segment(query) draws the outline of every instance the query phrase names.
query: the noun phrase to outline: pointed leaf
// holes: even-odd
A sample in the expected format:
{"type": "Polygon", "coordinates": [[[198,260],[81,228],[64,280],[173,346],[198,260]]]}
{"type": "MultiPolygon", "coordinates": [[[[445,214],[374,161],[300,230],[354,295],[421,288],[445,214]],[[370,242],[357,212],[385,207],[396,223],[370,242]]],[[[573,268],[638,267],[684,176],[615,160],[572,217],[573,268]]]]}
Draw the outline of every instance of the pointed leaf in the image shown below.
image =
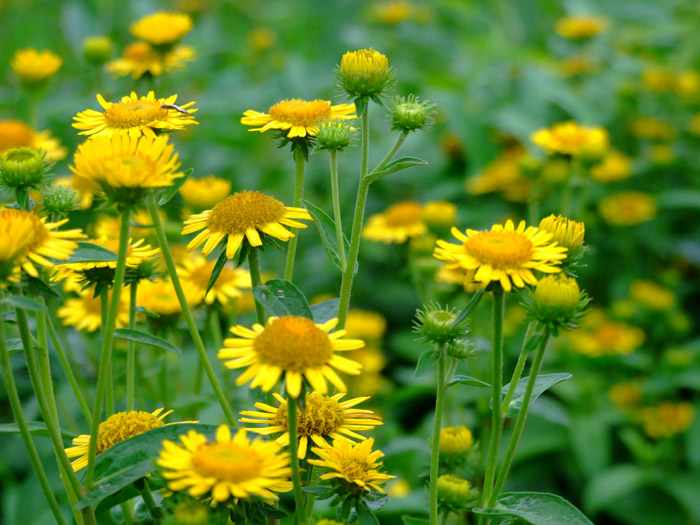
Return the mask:
{"type": "Polygon", "coordinates": [[[46,306],[36,300],[21,296],[11,296],[6,297],[0,302],[11,307],[29,311],[40,312],[47,312],[46,306]]]}
{"type": "Polygon", "coordinates": [[[313,314],[306,298],[296,285],[290,281],[279,279],[268,280],[264,285],[257,286],[252,290],[255,297],[265,308],[272,316],[279,316],[292,315],[305,317],[309,319],[313,319],[313,314]]]}
{"type": "Polygon", "coordinates": [[[221,252],[216,262],[209,280],[205,295],[206,296],[219,278],[220,274],[224,267],[227,261],[226,252],[226,244],[223,244],[221,248],[221,252]]]}
{"type": "Polygon", "coordinates": [[[482,387],[490,388],[492,386],[488,383],[470,376],[462,375],[457,375],[452,377],[452,378],[447,386],[449,387],[456,384],[464,384],[469,386],[482,387]]]}
{"type": "Polygon", "coordinates": [[[598,474],[590,480],[583,493],[584,508],[591,513],[596,513],[624,497],[628,494],[652,482],[650,475],[643,467],[632,464],[619,464],[598,474]]]}
{"type": "MultiPolygon", "coordinates": [[[[340,270],[344,270],[345,261],[342,261],[339,252],[337,238],[335,221],[320,208],[303,199],[302,203],[312,217],[320,235],[322,243],[331,262],[340,270]]],[[[349,242],[343,233],[343,241],[345,249],[345,254],[349,253],[349,242]]]]}
{"type": "Polygon", "coordinates": [[[170,201],[193,172],[193,167],[184,172],[184,176],[178,178],[173,181],[173,185],[166,187],[162,189],[158,198],[157,199],[157,203],[158,207],[162,207],[170,201]]]}
{"type": "Polygon", "coordinates": [[[360,525],[379,525],[379,522],[374,514],[364,502],[360,502],[356,507],[356,511],[358,519],[360,525]]]}
{"type": "Polygon", "coordinates": [[[485,289],[481,289],[476,292],[467,305],[460,313],[452,324],[452,328],[456,327],[460,323],[466,318],[467,318],[473,309],[478,305],[482,298],[485,292],[485,289]]]}
{"type": "Polygon", "coordinates": [[[414,374],[414,377],[419,377],[431,368],[438,361],[440,357],[440,353],[434,350],[427,350],[421,354],[418,360],[414,374]]]}
{"type": "Polygon", "coordinates": [[[488,518],[503,517],[514,517],[527,524],[534,525],[551,525],[556,524],[579,525],[594,525],[582,512],[569,502],[557,495],[548,493],[526,492],[502,493],[497,500],[496,506],[492,508],[477,508],[473,509],[474,514],[488,518]]]}
{"type": "Polygon", "coordinates": [[[402,520],[404,525],[429,525],[430,521],[426,519],[409,516],[402,516],[402,520]]]}
{"type": "Polygon", "coordinates": [[[177,354],[181,354],[181,351],[165,339],[137,330],[119,328],[114,331],[114,337],[130,341],[160,348],[177,354]]]}
{"type": "MultiPolygon", "coordinates": [[[[27,422],[27,426],[30,434],[48,437],[49,433],[45,423],[33,422],[27,422]]],[[[16,423],[10,423],[6,424],[0,424],[0,433],[20,433],[19,429],[16,423]]],[[[77,435],[62,429],[60,431],[64,440],[71,440],[78,436],[77,435]]]]}
{"type": "MultiPolygon", "coordinates": [[[[553,386],[565,380],[570,379],[573,375],[566,373],[559,373],[555,374],[542,374],[537,377],[530,400],[530,406],[535,402],[540,395],[553,386]]],[[[506,413],[505,417],[513,417],[517,415],[522,405],[529,376],[520,379],[517,384],[513,397],[506,413]]],[[[504,398],[510,386],[510,382],[502,388],[502,398],[504,398]]],[[[490,407],[492,407],[493,400],[491,400],[490,407]]]]}
{"type": "Polygon", "coordinates": [[[324,323],[334,318],[338,317],[339,302],[339,298],[334,298],[310,306],[313,316],[314,322],[320,324],[324,323]]]}
{"type": "Polygon", "coordinates": [[[58,261],[54,264],[59,265],[73,263],[96,262],[111,262],[117,260],[117,254],[116,253],[101,246],[87,242],[78,242],[78,247],[72,254],[70,258],[64,261],[58,261]]]}
{"type": "Polygon", "coordinates": [[[367,104],[367,98],[365,97],[359,97],[354,100],[354,102],[356,111],[355,113],[358,117],[362,117],[366,108],[367,104]]]}
{"type": "Polygon", "coordinates": [[[415,157],[402,157],[385,165],[381,170],[368,174],[367,176],[370,181],[375,181],[392,173],[412,167],[424,165],[428,165],[428,162],[422,159],[415,157]]]}

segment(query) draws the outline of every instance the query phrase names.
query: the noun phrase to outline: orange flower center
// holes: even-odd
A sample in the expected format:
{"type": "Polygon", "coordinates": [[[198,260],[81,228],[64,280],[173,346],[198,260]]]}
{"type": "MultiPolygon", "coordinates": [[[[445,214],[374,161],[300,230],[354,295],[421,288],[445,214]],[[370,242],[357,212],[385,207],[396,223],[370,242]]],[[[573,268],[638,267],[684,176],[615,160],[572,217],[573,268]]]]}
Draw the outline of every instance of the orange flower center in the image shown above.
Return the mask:
{"type": "MultiPolygon", "coordinates": [[[[345,413],[338,402],[331,398],[315,392],[306,394],[306,402],[305,409],[297,413],[298,430],[299,436],[310,436],[314,435],[326,436],[337,431],[343,424],[345,420],[345,413]]],[[[278,409],[276,417],[276,423],[288,431],[288,407],[287,403],[283,403],[278,409]]]]}
{"type": "Polygon", "coordinates": [[[422,206],[415,202],[406,202],[394,205],[387,209],[384,215],[384,219],[387,226],[408,226],[420,223],[422,215],[422,206]]]}
{"type": "Polygon", "coordinates": [[[261,461],[258,455],[253,451],[230,442],[226,443],[216,443],[201,445],[191,458],[192,465],[199,473],[212,478],[234,482],[239,482],[259,477],[261,469],[261,461]]]}
{"type": "Polygon", "coordinates": [[[319,369],[326,364],[332,356],[332,346],[331,341],[327,334],[308,319],[300,316],[285,316],[271,322],[254,340],[253,345],[261,363],[279,367],[286,371],[302,372],[309,368],[319,369]]]}
{"type": "Polygon", "coordinates": [[[269,109],[269,115],[271,119],[276,121],[290,124],[294,126],[312,127],[317,125],[323,120],[331,117],[331,106],[330,102],[318,99],[310,102],[300,99],[293,99],[279,102],[269,109]]]}
{"type": "Polygon", "coordinates": [[[525,236],[517,232],[485,231],[472,236],[463,245],[465,252],[475,258],[480,262],[498,269],[517,268],[529,261],[533,250],[533,243],[525,236]]]}
{"type": "Polygon", "coordinates": [[[245,233],[247,229],[259,229],[269,224],[279,222],[284,216],[287,208],[279,201],[258,191],[242,191],[229,196],[213,208],[207,219],[207,228],[214,232],[223,232],[227,234],[245,233]]]}
{"type": "Polygon", "coordinates": [[[25,146],[31,146],[33,142],[33,133],[31,128],[22,122],[15,120],[6,120],[1,122],[0,123],[0,155],[9,149],[25,146]]]}
{"type": "Polygon", "coordinates": [[[156,121],[167,119],[168,113],[158,102],[150,102],[143,100],[135,102],[121,102],[114,104],[105,111],[105,120],[111,127],[118,128],[129,128],[142,126],[150,124],[156,121]]]}
{"type": "Polygon", "coordinates": [[[128,412],[120,412],[113,415],[99,425],[97,440],[97,455],[120,442],[153,429],[158,428],[164,425],[162,421],[156,416],[150,413],[141,411],[132,411],[128,412]]]}
{"type": "Polygon", "coordinates": [[[137,42],[130,45],[125,49],[124,54],[124,58],[138,62],[142,62],[147,60],[152,57],[152,49],[150,45],[144,42],[137,42]]]}

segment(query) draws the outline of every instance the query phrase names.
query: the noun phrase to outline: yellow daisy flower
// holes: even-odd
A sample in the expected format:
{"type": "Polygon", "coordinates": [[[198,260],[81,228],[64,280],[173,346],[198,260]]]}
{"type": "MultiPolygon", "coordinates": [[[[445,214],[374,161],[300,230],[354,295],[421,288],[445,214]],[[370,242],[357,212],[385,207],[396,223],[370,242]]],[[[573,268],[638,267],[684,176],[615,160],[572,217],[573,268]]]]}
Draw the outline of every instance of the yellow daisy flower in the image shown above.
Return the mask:
{"type": "Polygon", "coordinates": [[[630,285],[630,294],[631,298],[648,308],[655,310],[667,311],[672,309],[676,301],[675,295],[672,291],[657,284],[652,281],[644,280],[637,280],[630,285]]]}
{"type": "Polygon", "coordinates": [[[0,268],[5,278],[13,271],[15,265],[20,265],[31,277],[38,277],[38,273],[33,263],[49,268],[55,264],[47,259],[67,260],[78,246],[75,241],[86,238],[80,229],[57,231],[59,227],[67,223],[68,219],[53,223],[46,222],[46,218],[42,218],[31,212],[5,208],[0,210],[0,268]]]}
{"type": "Polygon", "coordinates": [[[652,220],[656,215],[657,208],[656,203],[653,197],[647,194],[633,191],[628,191],[612,195],[602,200],[599,204],[599,211],[604,220],[610,224],[624,226],[629,226],[652,220]]]}
{"type": "Polygon", "coordinates": [[[63,59],[59,56],[52,52],[47,50],[39,51],[33,48],[27,48],[16,51],[10,63],[11,67],[26,87],[31,88],[37,87],[57,72],[63,64],[63,59]]]}
{"type": "Polygon", "coordinates": [[[525,221],[521,221],[517,229],[511,220],[507,220],[505,226],[497,224],[489,231],[466,230],[466,236],[456,228],[452,228],[451,232],[462,244],[450,244],[443,240],[438,240],[434,255],[437,259],[448,261],[446,269],[456,269],[461,268],[467,271],[466,282],[476,281],[482,283],[498,281],[506,292],[512,291],[511,281],[517,287],[522,288],[526,284],[537,285],[537,280],[532,270],[553,274],[561,271],[558,266],[566,256],[567,249],[551,242],[552,234],[531,226],[526,228],[525,221]]]}
{"type": "Polygon", "coordinates": [[[255,127],[249,130],[264,132],[270,129],[276,129],[289,132],[285,135],[289,138],[312,136],[316,135],[322,122],[332,118],[338,120],[356,119],[354,104],[346,104],[332,105],[330,101],[318,99],[311,101],[299,99],[282,100],[271,107],[267,114],[251,110],[246,111],[241,121],[242,124],[255,127]]]}
{"type": "Polygon", "coordinates": [[[162,53],[153,49],[151,45],[145,42],[136,42],[129,45],[124,51],[122,57],[111,61],[106,64],[106,70],[117,77],[129,75],[136,79],[141,78],[144,74],[149,74],[155,77],[171,72],[177,69],[183,69],[186,62],[194,60],[195,52],[191,46],[177,46],[162,53]]]}
{"type": "MultiPolygon", "coordinates": [[[[118,443],[135,436],[156,428],[164,426],[163,419],[174,411],[170,410],[162,414],[163,407],[151,413],[141,411],[119,412],[109,417],[99,425],[98,429],[96,455],[98,455],[118,443]]],[[[80,435],[72,440],[73,446],[65,450],[68,458],[79,457],[71,463],[75,472],[87,466],[90,441],[90,435],[80,435]]]]}
{"type": "Polygon", "coordinates": [[[384,455],[380,450],[372,451],[374,439],[370,438],[358,443],[342,440],[335,440],[332,445],[326,444],[320,447],[313,447],[312,451],[322,458],[317,460],[311,459],[307,461],[311,464],[332,470],[320,476],[321,480],[340,479],[357,486],[366,491],[373,489],[383,493],[382,489],[378,484],[390,479],[395,478],[395,476],[380,473],[378,469],[383,465],[379,460],[384,455]]]}
{"type": "Polygon", "coordinates": [[[405,201],[390,206],[385,212],[370,216],[366,225],[363,229],[362,236],[370,240],[387,244],[394,243],[400,244],[404,243],[410,238],[419,236],[427,232],[427,227],[423,220],[423,206],[417,202],[405,201]]]}
{"type": "Polygon", "coordinates": [[[228,306],[229,302],[242,296],[242,289],[252,289],[252,282],[249,272],[240,268],[235,268],[228,265],[224,266],[215,284],[207,295],[206,291],[215,266],[215,261],[210,261],[202,256],[193,256],[181,260],[178,269],[178,274],[184,286],[188,286],[191,290],[194,304],[204,303],[210,305],[217,301],[224,306],[228,306]]]}
{"type": "MultiPolygon", "coordinates": [[[[172,284],[169,280],[143,280],[139,285],[137,291],[137,305],[143,307],[149,312],[162,316],[175,315],[182,312],[181,306],[172,284]]],[[[188,304],[193,305],[196,301],[192,290],[190,286],[185,286],[183,282],[183,288],[188,304]]]]}
{"type": "Polygon", "coordinates": [[[224,339],[224,348],[220,349],[218,356],[229,369],[249,367],[236,381],[239,386],[252,379],[251,388],[260,387],[266,392],[270,391],[284,373],[287,392],[293,398],[299,398],[302,385],[302,377],[306,378],[314,390],[325,395],[327,391],[326,379],[341,391],[346,391],[346,386],[332,368],[357,376],[361,367],[358,363],[335,354],[334,351],[346,351],[362,348],[365,343],[359,340],[341,340],[346,333],[343,329],[329,333],[339,323],[337,318],[322,324],[317,324],[306,318],[292,315],[281,317],[270,317],[265,327],[257,323],[253,325],[252,330],[239,325],[231,328],[231,332],[240,337],[224,339]]]}
{"type": "MultiPolygon", "coordinates": [[[[375,426],[383,424],[380,417],[369,410],[352,408],[370,398],[364,397],[341,401],[345,394],[339,393],[331,397],[315,392],[306,392],[304,409],[298,412],[298,433],[299,439],[298,458],[305,459],[309,440],[319,446],[327,444],[326,438],[353,441],[349,438],[361,440],[367,439],[354,431],[372,430],[375,426]]],[[[265,428],[247,429],[263,435],[282,433],[277,439],[277,443],[284,448],[290,445],[290,439],[288,429],[288,407],[287,402],[280,394],[272,393],[280,405],[276,408],[258,401],[254,406],[263,412],[249,411],[241,411],[243,417],[239,421],[243,423],[268,424],[265,428]]]]}
{"type": "Polygon", "coordinates": [[[67,155],[67,148],[62,147],[59,139],[52,137],[50,131],[37,131],[33,129],[28,125],[18,120],[0,120],[0,156],[10,149],[24,147],[31,147],[44,153],[44,157],[47,162],[56,162],[64,159],[67,155]]]}
{"type": "Polygon", "coordinates": [[[193,23],[191,18],[188,14],[159,12],[144,17],[131,25],[129,29],[132,34],[138,39],[158,46],[175,44],[191,31],[193,23]]]}
{"type": "Polygon", "coordinates": [[[632,353],[644,343],[645,339],[644,331],[639,328],[607,319],[600,311],[594,311],[582,322],[581,329],[570,333],[568,338],[575,352],[591,357],[599,357],[605,355],[626,355],[632,353]]]}
{"type": "Polygon", "coordinates": [[[80,145],[74,157],[74,165],[69,168],[78,177],[116,188],[155,188],[173,185],[174,179],[184,176],[183,172],[176,172],[180,166],[178,154],[174,152],[174,146],[168,143],[168,135],[162,135],[155,138],[142,137],[136,138],[125,135],[98,136],[80,145]]]}
{"type": "MultiPolygon", "coordinates": [[[[66,298],[64,304],[56,311],[64,326],[73,326],[78,330],[82,331],[93,332],[100,328],[102,324],[101,299],[100,296],[95,297],[92,290],[81,290],[80,287],[76,290],[80,297],[75,298],[66,298]]],[[[128,326],[129,316],[129,296],[128,289],[124,288],[120,298],[116,323],[116,327],[120,328],[128,326]]],[[[71,289],[77,289],[71,285],[71,289]]],[[[110,291],[110,302],[112,294],[110,291]]]]}
{"type": "Polygon", "coordinates": [[[592,37],[604,31],[608,26],[608,21],[604,18],[595,16],[579,15],[561,18],[557,22],[555,28],[557,34],[564,38],[571,39],[583,39],[592,37]]]}
{"type": "Polygon", "coordinates": [[[349,337],[356,338],[363,340],[378,341],[386,334],[387,322],[383,315],[377,312],[354,309],[349,310],[346,321],[345,329],[349,337]]]}
{"type": "Polygon", "coordinates": [[[186,205],[198,209],[205,209],[210,208],[222,201],[230,194],[232,185],[231,181],[212,175],[199,178],[189,177],[178,190],[186,205]]]}
{"type": "Polygon", "coordinates": [[[648,407],[641,409],[637,417],[642,423],[645,433],[650,437],[656,439],[664,437],[670,437],[676,434],[685,432],[690,426],[694,418],[694,407],[690,403],[682,402],[663,402],[656,406],[648,407]]]}
{"type": "MultiPolygon", "coordinates": [[[[157,257],[160,253],[160,249],[151,247],[142,239],[136,241],[129,239],[126,256],[126,266],[134,268],[138,266],[143,262],[157,257]]],[[[111,261],[98,261],[69,263],[61,265],[60,271],[78,272],[97,268],[103,268],[116,269],[117,263],[116,259],[111,261]]],[[[100,246],[117,254],[120,240],[106,237],[101,237],[97,239],[89,239],[87,242],[100,246]]]]}
{"type": "Polygon", "coordinates": [[[305,224],[299,222],[295,219],[313,220],[306,209],[294,207],[287,207],[281,202],[258,191],[241,191],[229,196],[211,209],[198,214],[194,214],[184,221],[183,235],[200,231],[198,235],[188,243],[187,250],[191,251],[203,244],[202,253],[206,255],[210,254],[222,240],[227,239],[226,256],[230,259],[234,257],[245,237],[252,246],[262,246],[261,232],[286,242],[295,235],[284,227],[307,228],[305,224]]]}
{"type": "Polygon", "coordinates": [[[590,173],[593,179],[601,183],[608,183],[626,179],[630,177],[632,173],[632,160],[627,156],[617,151],[613,150],[604,156],[600,163],[592,167],[590,173]]]}
{"type": "Polygon", "coordinates": [[[130,96],[125,96],[117,103],[106,102],[101,94],[97,94],[97,100],[104,110],[104,113],[89,109],[78,114],[73,118],[76,122],[71,125],[75,128],[82,130],[78,135],[87,135],[93,137],[100,135],[127,134],[137,138],[141,136],[156,138],[158,132],[174,130],[184,130],[186,125],[198,124],[192,115],[197,109],[189,110],[196,102],[190,102],[179,107],[175,105],[177,95],[173,95],[165,99],[156,99],[153,91],[149,91],[147,96],[138,97],[135,92],[131,92],[130,96]]]}
{"type": "Polygon", "coordinates": [[[229,427],[222,425],[216,431],[216,441],[209,443],[204,435],[192,430],[185,435],[180,436],[181,445],[168,440],[163,442],[163,448],[156,463],[162,468],[163,477],[168,480],[167,487],[174,492],[185,491],[191,496],[211,498],[213,503],[226,501],[232,498],[235,502],[257,496],[267,500],[277,500],[277,492],[287,492],[292,489],[290,459],[289,453],[283,451],[275,441],[249,440],[245,429],[241,429],[232,437],[229,427]]]}
{"type": "Polygon", "coordinates": [[[535,144],[546,150],[547,154],[561,154],[574,156],[599,157],[604,153],[608,146],[609,140],[607,131],[601,127],[590,127],[582,126],[572,120],[554,125],[550,128],[541,129],[532,134],[531,139],[535,144]]]}

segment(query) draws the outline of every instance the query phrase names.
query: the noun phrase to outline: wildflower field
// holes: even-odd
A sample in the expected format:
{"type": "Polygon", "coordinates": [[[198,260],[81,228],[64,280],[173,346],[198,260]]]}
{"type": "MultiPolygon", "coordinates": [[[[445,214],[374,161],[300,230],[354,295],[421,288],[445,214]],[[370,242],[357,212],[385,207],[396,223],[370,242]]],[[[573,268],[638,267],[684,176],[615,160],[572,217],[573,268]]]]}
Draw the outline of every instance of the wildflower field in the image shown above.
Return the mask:
{"type": "Polygon", "coordinates": [[[556,1],[393,0],[344,2],[312,0],[0,0],[0,524],[493,525],[700,525],[700,39],[700,7],[694,0],[556,1]]]}

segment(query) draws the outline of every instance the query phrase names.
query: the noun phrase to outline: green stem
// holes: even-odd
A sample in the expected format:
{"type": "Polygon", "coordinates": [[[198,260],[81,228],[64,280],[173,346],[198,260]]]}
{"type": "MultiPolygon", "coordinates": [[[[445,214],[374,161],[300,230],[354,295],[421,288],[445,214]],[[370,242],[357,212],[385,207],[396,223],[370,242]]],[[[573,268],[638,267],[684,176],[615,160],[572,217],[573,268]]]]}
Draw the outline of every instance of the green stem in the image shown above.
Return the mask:
{"type": "Polygon", "coordinates": [[[392,147],[382,160],[370,173],[370,175],[375,173],[379,171],[384,168],[387,163],[391,161],[403,144],[408,135],[408,132],[404,131],[398,136],[396,141],[392,147]]]}
{"type": "Polygon", "coordinates": [[[504,485],[513,462],[515,454],[528,414],[531,397],[541,368],[544,355],[550,335],[549,328],[546,326],[542,340],[536,351],[525,392],[522,405],[517,417],[506,454],[492,493],[489,499],[484,499],[490,507],[494,504],[504,485]]]}
{"type": "MultiPolygon", "coordinates": [[[[113,368],[111,361],[107,364],[106,397],[106,403],[107,417],[111,416],[114,412],[114,389],[113,368]]],[[[101,293],[102,330],[102,336],[105,337],[106,328],[109,318],[109,290],[106,286],[101,293]]],[[[118,296],[113,293],[113,299],[118,296]]]]}
{"type": "MultiPolygon", "coordinates": [[[[131,412],[134,408],[135,381],[136,371],[136,366],[135,343],[132,341],[128,341],[127,348],[126,373],[126,410],[131,412]]],[[[138,283],[135,282],[130,285],[129,323],[129,329],[133,330],[135,327],[138,283]]]]}
{"type": "MultiPolygon", "coordinates": [[[[295,170],[295,180],[294,207],[300,207],[304,191],[303,185],[304,181],[305,167],[305,158],[303,153],[299,147],[294,150],[295,170]]],[[[298,229],[291,229],[295,236],[290,239],[287,253],[284,277],[287,281],[292,279],[298,238],[298,229]]]]}
{"type": "Polygon", "coordinates": [[[288,395],[288,427],[290,438],[289,447],[291,458],[292,477],[296,509],[295,510],[296,522],[301,525],[305,525],[307,521],[304,503],[304,496],[302,491],[300,474],[299,470],[298,449],[297,416],[297,399],[288,395]]]}
{"type": "Polygon", "coordinates": [[[448,515],[449,517],[450,511],[448,510],[444,510],[442,514],[441,523],[441,525],[446,525],[448,520],[448,515]]]}
{"type": "MultiPolygon", "coordinates": [[[[54,518],[59,525],[66,525],[50,485],[27,425],[19,395],[16,387],[8,350],[7,350],[4,327],[4,322],[0,322],[0,366],[2,370],[4,384],[13,414],[23,441],[28,453],[31,464],[54,518]]],[[[0,319],[3,313],[3,304],[0,301],[0,319]]]]}
{"type": "Polygon", "coordinates": [[[330,171],[331,181],[332,199],[336,232],[337,244],[341,267],[341,272],[345,272],[346,262],[346,257],[340,205],[339,190],[338,172],[337,155],[337,151],[331,149],[330,153],[330,171]]]}
{"type": "Polygon", "coordinates": [[[495,286],[493,293],[493,339],[492,362],[492,420],[490,440],[482,494],[482,502],[488,502],[491,496],[501,436],[501,405],[503,346],[503,322],[505,307],[505,293],[500,286],[495,286]]]}
{"type": "Polygon", "coordinates": [[[102,413],[103,398],[106,390],[112,357],[114,333],[126,267],[126,258],[129,239],[130,208],[126,207],[121,214],[119,245],[111,303],[106,321],[102,326],[103,337],[94,406],[92,414],[92,420],[88,454],[88,461],[85,485],[89,491],[92,487],[94,479],[95,461],[98,431],[102,413]]]}
{"type": "Polygon", "coordinates": [[[149,486],[147,478],[143,478],[134,483],[140,492],[143,500],[155,524],[160,523],[161,519],[160,510],[155,502],[149,486]]]}
{"type": "MultiPolygon", "coordinates": [[[[260,267],[259,256],[257,248],[250,246],[247,255],[249,265],[249,269],[251,277],[252,287],[254,288],[262,284],[262,280],[260,267]]],[[[254,300],[257,318],[258,323],[265,325],[265,310],[262,304],[261,305],[256,297],[254,300]]]]}
{"type": "Polygon", "coordinates": [[[168,243],[157,206],[153,200],[148,207],[158,240],[169,275],[179,301],[191,336],[200,359],[217,398],[226,417],[228,424],[233,427],[237,426],[236,419],[220,386],[206,352],[201,336],[198,331],[193,315],[184,293],[168,243]]]}
{"type": "MultiPolygon", "coordinates": [[[[316,498],[315,494],[308,493],[306,496],[305,509],[306,507],[306,519],[307,523],[311,519],[313,512],[316,498]]],[[[309,479],[307,485],[309,487],[318,485],[318,483],[321,473],[321,469],[317,468],[313,465],[309,465],[310,471],[309,479]]]]}
{"type": "Polygon", "coordinates": [[[72,368],[61,343],[50,315],[47,320],[49,335],[53,345],[62,367],[85,418],[89,426],[91,423],[91,413],[87,402],[73,372],[72,368]]]}
{"type": "Polygon", "coordinates": [[[536,181],[531,181],[528,195],[527,206],[527,214],[528,224],[534,225],[539,223],[539,189],[536,181]]]}
{"type": "Polygon", "coordinates": [[[436,404],[433,429],[430,471],[430,500],[429,504],[430,520],[431,525],[437,525],[438,521],[438,492],[437,481],[439,472],[439,452],[440,432],[442,421],[442,415],[444,406],[444,402],[446,371],[446,355],[444,346],[440,351],[440,356],[438,360],[436,399],[436,404]]]}
{"type": "Polygon", "coordinates": [[[520,379],[527,360],[527,354],[525,351],[531,338],[534,334],[537,323],[536,321],[531,321],[528,325],[521,349],[521,351],[511,379],[509,388],[503,401],[501,410],[504,415],[506,413],[515,392],[517,384],[520,379]]]}

